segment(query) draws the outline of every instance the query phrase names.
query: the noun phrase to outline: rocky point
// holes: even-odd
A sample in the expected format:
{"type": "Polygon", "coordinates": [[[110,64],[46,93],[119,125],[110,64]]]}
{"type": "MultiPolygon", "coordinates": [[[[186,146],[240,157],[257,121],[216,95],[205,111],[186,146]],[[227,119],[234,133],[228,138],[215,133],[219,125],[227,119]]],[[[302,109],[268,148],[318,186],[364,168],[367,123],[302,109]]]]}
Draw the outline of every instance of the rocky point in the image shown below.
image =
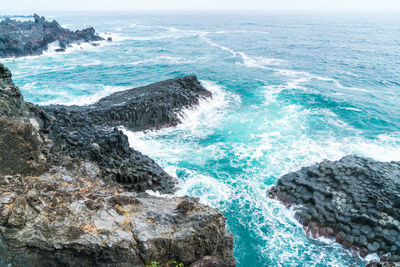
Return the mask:
{"type": "Polygon", "coordinates": [[[151,159],[130,147],[126,136],[114,126],[124,125],[132,130],[154,129],[178,123],[177,113],[183,108],[197,103],[198,98],[212,95],[201,86],[196,77],[192,76],[170,80],[143,88],[134,89],[112,95],[91,106],[81,107],[49,106],[41,108],[25,101],[17,86],[12,81],[10,71],[0,63],[0,266],[144,266],[155,261],[162,263],[174,260],[187,266],[205,257],[225,266],[234,266],[233,237],[225,228],[225,219],[220,211],[200,204],[198,198],[182,197],[156,197],[143,192],[148,189],[164,192],[173,192],[176,181],[151,159]],[[142,98],[143,92],[149,90],[153,92],[142,98]],[[125,116],[119,105],[126,105],[125,116]]]}
{"type": "Polygon", "coordinates": [[[65,51],[72,43],[102,41],[104,39],[95,33],[95,29],[91,27],[86,29],[73,31],[63,28],[56,20],[50,22],[36,14],[33,17],[33,21],[19,21],[8,18],[4,18],[0,23],[0,58],[11,57],[18,57],[32,55],[39,55],[46,51],[51,43],[57,42],[59,47],[56,51],[61,52],[65,51]]]}

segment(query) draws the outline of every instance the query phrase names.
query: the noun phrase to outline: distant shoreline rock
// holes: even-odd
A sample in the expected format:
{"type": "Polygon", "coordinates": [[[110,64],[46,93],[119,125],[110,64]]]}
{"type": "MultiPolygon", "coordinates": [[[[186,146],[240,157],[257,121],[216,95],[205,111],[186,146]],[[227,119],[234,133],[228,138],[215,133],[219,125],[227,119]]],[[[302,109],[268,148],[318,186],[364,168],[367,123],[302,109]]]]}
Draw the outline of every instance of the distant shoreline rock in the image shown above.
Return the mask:
{"type": "Polygon", "coordinates": [[[277,183],[268,193],[269,197],[278,199],[287,206],[297,205],[295,209],[295,216],[302,223],[307,234],[314,237],[323,236],[333,237],[346,248],[352,248],[360,252],[363,257],[370,253],[376,253],[381,256],[390,253],[390,257],[384,257],[386,261],[391,262],[400,261],[400,162],[379,162],[372,159],[351,155],[345,157],[338,161],[325,161],[282,176],[277,183]]]}
{"type": "Polygon", "coordinates": [[[19,57],[33,55],[39,55],[46,51],[51,43],[58,42],[59,47],[58,51],[61,52],[66,50],[72,43],[85,42],[93,42],[105,40],[103,38],[97,35],[92,27],[81,30],[72,31],[61,27],[57,21],[53,20],[52,22],[46,21],[46,19],[35,14],[33,17],[34,21],[19,21],[8,18],[4,18],[0,23],[0,58],[15,57],[19,57]]]}
{"type": "Polygon", "coordinates": [[[52,106],[42,108],[24,101],[22,94],[12,81],[10,71],[0,63],[0,266],[25,266],[29,267],[44,266],[102,266],[106,267],[143,266],[154,261],[162,263],[174,260],[187,266],[206,256],[212,256],[229,267],[236,265],[233,253],[233,236],[226,230],[225,219],[221,212],[216,209],[200,204],[198,198],[184,197],[156,197],[143,192],[148,189],[165,193],[173,192],[176,180],[170,176],[153,160],[130,147],[126,136],[120,130],[110,127],[122,124],[134,130],[163,127],[180,122],[173,116],[184,107],[196,104],[199,98],[212,95],[200,85],[195,76],[173,79],[151,85],[113,94],[90,106],[82,107],[52,106]],[[126,109],[125,114],[117,111],[118,103],[126,109]]]}

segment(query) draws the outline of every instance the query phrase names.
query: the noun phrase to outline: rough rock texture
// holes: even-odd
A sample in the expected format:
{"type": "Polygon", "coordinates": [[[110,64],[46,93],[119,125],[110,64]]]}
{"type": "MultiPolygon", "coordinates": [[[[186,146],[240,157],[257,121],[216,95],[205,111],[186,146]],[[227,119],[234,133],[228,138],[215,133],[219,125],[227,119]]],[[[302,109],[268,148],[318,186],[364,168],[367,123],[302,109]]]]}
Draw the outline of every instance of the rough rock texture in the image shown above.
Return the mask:
{"type": "Polygon", "coordinates": [[[26,123],[8,119],[4,117],[0,117],[0,174],[28,174],[33,175],[42,172],[46,169],[46,150],[39,134],[36,133],[31,123],[26,123]]]}
{"type": "Polygon", "coordinates": [[[400,256],[396,255],[397,256],[385,256],[381,257],[379,262],[375,261],[372,261],[367,264],[366,267],[396,267],[400,266],[400,256]]]}
{"type": "Polygon", "coordinates": [[[24,111],[24,100],[22,94],[12,81],[11,77],[12,77],[11,73],[4,65],[0,64],[0,116],[3,116],[15,119],[16,118],[23,116],[22,112],[24,111]]]}
{"type": "Polygon", "coordinates": [[[19,90],[12,81],[11,76],[11,72],[0,63],[0,174],[36,174],[45,171],[47,167],[47,139],[43,133],[39,131],[39,125],[37,120],[41,121],[44,116],[44,112],[35,107],[29,103],[25,103],[22,95],[19,90]]]}
{"type": "Polygon", "coordinates": [[[126,136],[117,129],[109,129],[106,125],[86,124],[85,116],[78,112],[74,115],[54,112],[50,115],[38,107],[24,101],[19,89],[12,83],[10,71],[0,64],[0,266],[107,266],[143,266],[153,261],[166,262],[173,260],[189,265],[204,256],[211,255],[219,258],[229,266],[235,266],[233,254],[233,237],[225,230],[225,219],[219,211],[200,204],[196,198],[156,197],[141,192],[147,188],[167,192],[173,190],[174,180],[169,176],[151,159],[130,148],[126,136]]]}
{"type": "Polygon", "coordinates": [[[287,205],[300,205],[295,208],[297,219],[302,223],[309,234],[315,236],[332,236],[347,248],[355,247],[360,249],[360,254],[364,256],[369,253],[377,252],[380,256],[389,253],[393,255],[400,255],[400,162],[379,162],[372,159],[351,155],[345,157],[338,161],[325,161],[309,167],[305,167],[298,171],[287,174],[280,178],[278,185],[269,191],[269,197],[277,198],[287,205]]]}
{"type": "Polygon", "coordinates": [[[102,179],[105,181],[116,181],[124,185],[127,189],[142,192],[149,189],[166,193],[173,193],[176,182],[176,179],[170,176],[152,159],[131,148],[126,135],[118,129],[110,130],[88,124],[83,124],[82,127],[73,128],[65,127],[58,118],[54,123],[50,135],[54,143],[51,149],[51,153],[58,156],[52,159],[55,162],[63,162],[63,155],[67,155],[72,158],[95,161],[100,167],[103,174],[102,179]]]}
{"type": "Polygon", "coordinates": [[[119,184],[101,184],[101,170],[93,163],[81,161],[77,162],[70,161],[64,166],[54,167],[48,172],[38,176],[0,176],[0,266],[6,266],[10,263],[14,266],[142,266],[153,261],[164,262],[174,260],[188,265],[204,255],[216,255],[233,267],[234,261],[232,250],[232,238],[225,229],[225,219],[219,211],[202,205],[192,198],[162,198],[126,192],[119,184]],[[191,202],[190,209],[182,211],[181,206],[186,206],[186,202],[191,202]]]}
{"type": "Polygon", "coordinates": [[[31,55],[38,55],[48,49],[48,45],[53,42],[58,41],[60,47],[57,51],[64,51],[72,42],[85,42],[100,41],[104,39],[95,34],[95,30],[91,27],[83,30],[78,30],[74,32],[64,28],[62,28],[58,22],[54,20],[51,22],[46,21],[44,17],[40,17],[35,14],[34,17],[34,21],[26,21],[22,22],[6,18],[0,22],[0,57],[17,57],[31,55]]]}
{"type": "Polygon", "coordinates": [[[206,256],[201,259],[191,264],[190,267],[227,267],[227,265],[222,261],[218,258],[214,256],[206,256]]]}

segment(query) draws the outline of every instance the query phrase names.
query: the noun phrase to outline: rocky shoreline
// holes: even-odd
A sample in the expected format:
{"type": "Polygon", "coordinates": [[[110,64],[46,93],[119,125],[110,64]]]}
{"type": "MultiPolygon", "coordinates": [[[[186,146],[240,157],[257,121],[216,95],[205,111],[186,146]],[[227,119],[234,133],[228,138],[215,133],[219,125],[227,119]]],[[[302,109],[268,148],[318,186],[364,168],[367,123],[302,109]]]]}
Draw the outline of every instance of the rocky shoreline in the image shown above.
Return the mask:
{"type": "MultiPolygon", "coordinates": [[[[59,48],[55,51],[60,52],[65,51],[72,43],[89,42],[95,42],[105,40],[95,33],[95,29],[91,27],[86,29],[73,31],[63,28],[57,21],[53,20],[52,22],[46,21],[46,19],[35,14],[33,17],[33,21],[19,21],[8,18],[4,18],[0,23],[0,58],[17,57],[35,55],[39,55],[46,51],[51,43],[58,42],[59,48]]],[[[93,43],[93,45],[97,45],[97,43],[93,43]]]]}
{"type": "Polygon", "coordinates": [[[152,196],[142,192],[149,189],[166,193],[173,192],[176,181],[166,173],[151,159],[130,147],[126,136],[113,126],[123,125],[133,130],[153,129],[179,123],[177,114],[182,108],[197,104],[199,97],[210,97],[211,93],[202,87],[195,76],[174,79],[110,95],[92,106],[80,107],[53,106],[39,107],[24,101],[21,93],[12,81],[10,71],[0,64],[0,251],[0,265],[29,266],[143,266],[154,261],[163,263],[173,260],[184,264],[198,266],[211,260],[222,266],[235,266],[232,234],[227,232],[224,218],[220,211],[198,203],[198,199],[187,197],[172,197],[164,198],[152,196]]]}
{"type": "Polygon", "coordinates": [[[313,237],[325,236],[333,238],[345,247],[359,253],[363,257],[370,253],[377,253],[385,262],[386,266],[397,266],[400,262],[400,162],[379,162],[372,159],[349,155],[338,161],[324,161],[318,164],[303,168],[299,171],[287,174],[281,177],[278,182],[268,193],[269,197],[278,199],[288,207],[294,206],[295,216],[302,223],[307,234],[313,237]]]}

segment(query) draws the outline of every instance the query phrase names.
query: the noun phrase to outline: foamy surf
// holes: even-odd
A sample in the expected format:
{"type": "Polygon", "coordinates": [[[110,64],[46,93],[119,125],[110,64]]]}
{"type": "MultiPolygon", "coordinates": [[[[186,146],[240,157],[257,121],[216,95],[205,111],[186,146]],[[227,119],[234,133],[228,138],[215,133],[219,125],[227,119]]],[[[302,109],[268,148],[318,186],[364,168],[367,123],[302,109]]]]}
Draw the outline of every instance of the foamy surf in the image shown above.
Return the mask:
{"type": "Polygon", "coordinates": [[[80,106],[93,104],[102,98],[116,92],[125,90],[130,89],[129,87],[111,86],[98,85],[95,87],[102,88],[95,93],[83,95],[78,98],[75,96],[71,96],[70,92],[71,88],[55,92],[51,90],[42,92],[44,94],[48,93],[53,94],[54,99],[38,103],[41,105],[50,105],[54,104],[67,105],[75,105],[80,106]]]}

